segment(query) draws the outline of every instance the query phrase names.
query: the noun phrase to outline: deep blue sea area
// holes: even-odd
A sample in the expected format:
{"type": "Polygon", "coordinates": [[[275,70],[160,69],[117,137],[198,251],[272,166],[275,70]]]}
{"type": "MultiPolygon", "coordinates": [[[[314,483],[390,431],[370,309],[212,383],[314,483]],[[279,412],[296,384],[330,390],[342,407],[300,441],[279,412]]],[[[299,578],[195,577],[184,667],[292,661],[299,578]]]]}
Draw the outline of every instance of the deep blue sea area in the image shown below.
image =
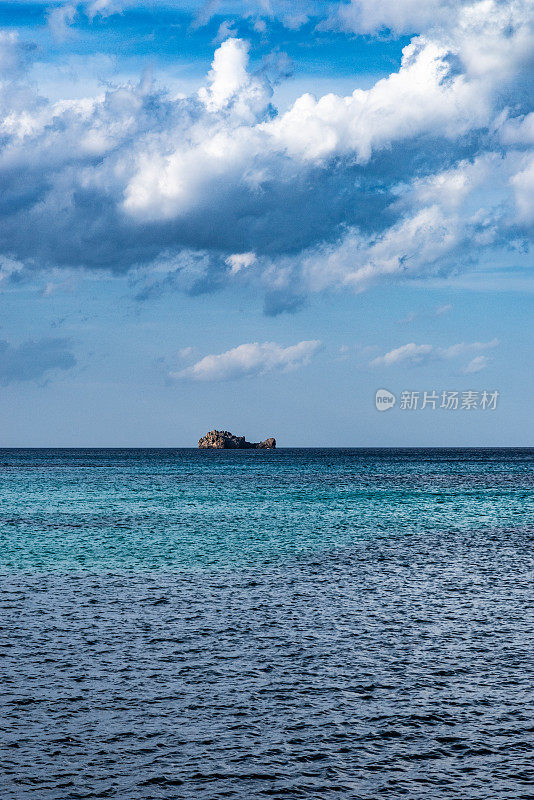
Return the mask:
{"type": "Polygon", "coordinates": [[[89,450],[0,450],[0,604],[1,800],[78,800],[85,797],[130,800],[297,798],[359,800],[532,800],[534,796],[534,449],[437,450],[281,449],[273,451],[89,450]]]}

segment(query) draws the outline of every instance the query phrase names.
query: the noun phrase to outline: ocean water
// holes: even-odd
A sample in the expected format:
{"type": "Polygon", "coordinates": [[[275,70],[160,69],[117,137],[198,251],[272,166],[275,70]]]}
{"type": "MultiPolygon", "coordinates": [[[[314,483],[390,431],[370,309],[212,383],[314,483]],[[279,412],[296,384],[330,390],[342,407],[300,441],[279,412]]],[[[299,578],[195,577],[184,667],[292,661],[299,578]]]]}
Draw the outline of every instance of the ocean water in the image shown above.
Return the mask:
{"type": "Polygon", "coordinates": [[[0,604],[1,800],[67,800],[110,797],[125,800],[308,798],[440,800],[525,800],[534,798],[534,450],[348,450],[204,451],[182,450],[0,450],[0,604]]]}

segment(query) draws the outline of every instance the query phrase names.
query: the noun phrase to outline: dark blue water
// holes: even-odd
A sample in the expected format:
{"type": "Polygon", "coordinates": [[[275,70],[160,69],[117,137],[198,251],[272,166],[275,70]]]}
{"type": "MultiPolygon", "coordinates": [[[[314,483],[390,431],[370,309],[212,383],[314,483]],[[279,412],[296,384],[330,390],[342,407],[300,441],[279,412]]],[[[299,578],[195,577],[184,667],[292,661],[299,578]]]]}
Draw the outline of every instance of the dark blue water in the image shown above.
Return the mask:
{"type": "Polygon", "coordinates": [[[287,450],[269,451],[119,450],[0,450],[0,697],[2,708],[0,798],[34,800],[189,798],[344,798],[520,800],[534,799],[534,592],[534,450],[287,450]]]}

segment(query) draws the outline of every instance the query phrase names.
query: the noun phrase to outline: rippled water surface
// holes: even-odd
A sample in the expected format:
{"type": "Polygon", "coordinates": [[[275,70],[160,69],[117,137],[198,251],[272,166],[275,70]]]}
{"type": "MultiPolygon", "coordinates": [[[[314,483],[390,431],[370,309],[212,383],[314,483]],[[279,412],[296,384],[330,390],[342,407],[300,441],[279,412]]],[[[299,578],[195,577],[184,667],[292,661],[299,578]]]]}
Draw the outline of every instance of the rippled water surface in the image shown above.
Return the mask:
{"type": "Polygon", "coordinates": [[[534,450],[318,450],[232,451],[157,450],[0,450],[0,699],[2,704],[0,798],[33,800],[219,798],[328,798],[434,800],[525,800],[534,798],[534,593],[534,450]]]}

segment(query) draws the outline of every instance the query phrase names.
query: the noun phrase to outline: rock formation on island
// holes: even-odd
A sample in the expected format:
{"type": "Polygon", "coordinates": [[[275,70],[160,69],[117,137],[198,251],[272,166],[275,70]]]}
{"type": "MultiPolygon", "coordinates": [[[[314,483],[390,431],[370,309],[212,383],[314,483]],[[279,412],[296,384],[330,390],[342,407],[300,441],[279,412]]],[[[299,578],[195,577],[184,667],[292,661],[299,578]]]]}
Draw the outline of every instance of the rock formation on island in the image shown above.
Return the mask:
{"type": "Polygon", "coordinates": [[[236,436],[227,431],[212,430],[200,439],[197,446],[202,449],[274,449],[276,446],[276,440],[272,437],[257,443],[247,442],[244,436],[236,436]]]}

